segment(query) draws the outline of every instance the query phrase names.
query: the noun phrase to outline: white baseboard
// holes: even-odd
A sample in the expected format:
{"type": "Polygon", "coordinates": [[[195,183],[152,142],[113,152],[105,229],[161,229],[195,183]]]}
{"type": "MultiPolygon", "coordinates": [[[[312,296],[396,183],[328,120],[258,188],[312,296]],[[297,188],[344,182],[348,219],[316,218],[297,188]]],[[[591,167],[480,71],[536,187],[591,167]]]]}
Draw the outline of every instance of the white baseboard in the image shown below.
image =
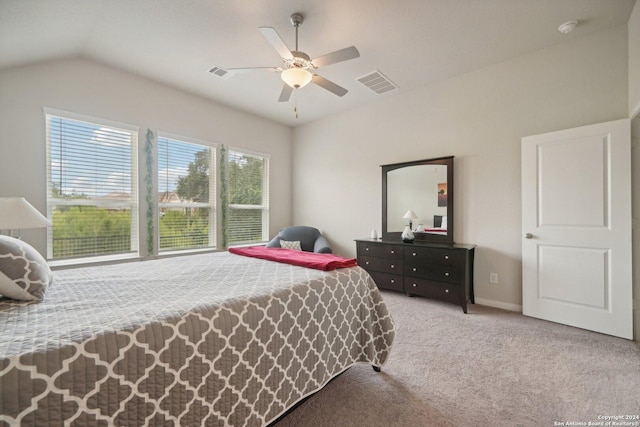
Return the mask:
{"type": "Polygon", "coordinates": [[[522,305],[508,303],[481,298],[474,298],[476,304],[488,306],[516,312],[522,312],[522,305]]]}

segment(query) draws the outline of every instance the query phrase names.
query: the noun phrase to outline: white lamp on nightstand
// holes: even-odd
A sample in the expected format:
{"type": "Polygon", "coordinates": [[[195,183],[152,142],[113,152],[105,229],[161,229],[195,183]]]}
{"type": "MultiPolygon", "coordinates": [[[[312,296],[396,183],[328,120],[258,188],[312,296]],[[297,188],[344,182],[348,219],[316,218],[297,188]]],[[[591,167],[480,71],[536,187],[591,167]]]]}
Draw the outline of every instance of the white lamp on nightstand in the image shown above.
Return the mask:
{"type": "Polygon", "coordinates": [[[17,230],[31,228],[38,228],[51,226],[52,222],[44,216],[24,198],[18,197],[0,197],[0,230],[9,230],[11,236],[14,229],[17,230]]]}

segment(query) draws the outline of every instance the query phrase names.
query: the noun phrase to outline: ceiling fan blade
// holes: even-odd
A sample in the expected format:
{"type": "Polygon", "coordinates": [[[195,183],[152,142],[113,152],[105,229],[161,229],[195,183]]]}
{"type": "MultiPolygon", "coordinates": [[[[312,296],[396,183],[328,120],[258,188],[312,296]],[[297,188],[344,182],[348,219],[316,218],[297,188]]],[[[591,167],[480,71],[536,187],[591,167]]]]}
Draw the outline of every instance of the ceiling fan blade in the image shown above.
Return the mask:
{"type": "Polygon", "coordinates": [[[278,100],[278,102],[285,102],[289,101],[291,95],[293,90],[293,88],[286,84],[284,84],[280,96],[278,100]]]}
{"type": "Polygon", "coordinates": [[[270,27],[258,27],[264,36],[269,42],[276,50],[281,57],[287,59],[292,59],[293,55],[277,32],[274,28],[270,27]]]}
{"type": "Polygon", "coordinates": [[[255,71],[261,71],[265,70],[272,71],[277,71],[279,70],[275,67],[246,67],[242,68],[229,68],[225,69],[229,72],[234,73],[241,73],[255,71]]]}
{"type": "Polygon", "coordinates": [[[348,91],[348,90],[318,75],[314,74],[312,77],[312,82],[317,85],[331,92],[340,97],[344,96],[348,91]]]}
{"type": "Polygon", "coordinates": [[[355,46],[351,46],[331,53],[329,53],[314,59],[310,62],[317,68],[348,60],[353,59],[360,57],[359,52],[355,46]]]}

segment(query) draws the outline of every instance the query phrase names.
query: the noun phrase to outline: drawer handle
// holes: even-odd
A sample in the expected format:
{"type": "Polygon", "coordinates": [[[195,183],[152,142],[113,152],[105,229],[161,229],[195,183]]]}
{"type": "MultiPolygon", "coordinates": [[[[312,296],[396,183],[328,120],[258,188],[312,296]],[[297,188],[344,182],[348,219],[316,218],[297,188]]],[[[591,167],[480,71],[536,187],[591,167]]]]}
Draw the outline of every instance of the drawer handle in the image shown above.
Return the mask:
{"type": "Polygon", "coordinates": [[[414,267],[413,270],[415,272],[418,270],[414,267]]]}
{"type": "Polygon", "coordinates": [[[391,284],[395,283],[395,281],[396,280],[392,279],[390,281],[391,284]]]}
{"type": "Polygon", "coordinates": [[[447,289],[445,289],[445,293],[449,293],[449,290],[447,289]]]}
{"type": "Polygon", "coordinates": [[[445,255],[444,258],[444,259],[448,260],[449,259],[449,255],[445,255]]]}
{"type": "Polygon", "coordinates": [[[412,256],[414,256],[415,258],[416,254],[415,251],[414,253],[413,251],[412,256]]]}
{"type": "Polygon", "coordinates": [[[389,267],[394,268],[395,268],[395,265],[392,265],[389,267]]]}
{"type": "Polygon", "coordinates": [[[368,247],[366,247],[365,250],[368,251],[371,249],[368,247]]]}
{"type": "Polygon", "coordinates": [[[412,284],[413,287],[417,287],[417,284],[415,283],[412,284]]]}
{"type": "Polygon", "coordinates": [[[366,261],[365,264],[368,265],[369,265],[369,261],[366,261]]]}
{"type": "Polygon", "coordinates": [[[390,250],[391,254],[395,254],[395,250],[391,250],[391,252],[390,250]]]}
{"type": "Polygon", "coordinates": [[[444,274],[447,278],[450,274],[449,272],[445,272],[444,274]]]}

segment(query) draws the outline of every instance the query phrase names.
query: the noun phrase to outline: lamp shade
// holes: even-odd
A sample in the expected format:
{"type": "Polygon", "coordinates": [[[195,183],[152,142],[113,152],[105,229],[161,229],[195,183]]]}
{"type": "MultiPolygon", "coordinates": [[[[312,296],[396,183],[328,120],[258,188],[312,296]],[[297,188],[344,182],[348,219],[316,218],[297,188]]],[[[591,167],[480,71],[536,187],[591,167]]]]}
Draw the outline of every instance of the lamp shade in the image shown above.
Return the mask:
{"type": "Polygon", "coordinates": [[[7,230],[33,228],[37,228],[51,226],[52,222],[44,216],[24,198],[18,197],[0,197],[0,230],[7,230]]]}
{"type": "Polygon", "coordinates": [[[414,211],[412,210],[408,210],[404,215],[402,218],[407,219],[418,219],[418,217],[414,211]]]}
{"type": "Polygon", "coordinates": [[[281,77],[284,82],[291,87],[296,89],[301,88],[307,85],[312,80],[312,76],[310,72],[305,69],[296,67],[293,67],[283,71],[282,70],[281,77]]]}

